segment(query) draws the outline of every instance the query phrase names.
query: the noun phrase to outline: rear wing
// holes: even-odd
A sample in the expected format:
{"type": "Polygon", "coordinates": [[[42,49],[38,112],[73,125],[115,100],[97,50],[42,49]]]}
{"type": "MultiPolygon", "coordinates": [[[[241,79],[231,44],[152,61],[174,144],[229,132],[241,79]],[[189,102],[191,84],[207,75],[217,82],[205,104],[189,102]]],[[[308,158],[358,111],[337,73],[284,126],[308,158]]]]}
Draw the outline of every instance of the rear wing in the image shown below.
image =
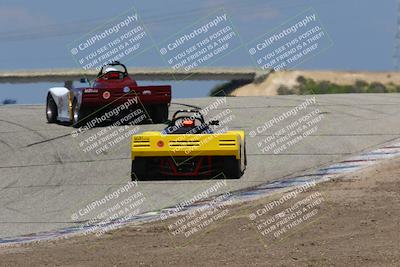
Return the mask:
{"type": "Polygon", "coordinates": [[[139,86],[133,87],[133,86],[121,88],[117,87],[99,88],[81,88],[82,92],[82,102],[90,102],[94,104],[98,104],[98,101],[114,101],[125,102],[129,99],[135,98],[137,99],[139,98],[141,103],[146,104],[155,104],[164,103],[169,104],[171,101],[171,85],[161,85],[159,86],[139,86]],[[108,96],[106,99],[104,96],[105,92],[108,96]]]}
{"type": "Polygon", "coordinates": [[[230,131],[230,132],[218,134],[173,134],[163,135],[158,132],[149,132],[132,136],[131,151],[132,161],[137,157],[148,157],[185,156],[189,157],[198,156],[235,156],[237,160],[241,158],[240,149],[244,133],[240,133],[240,131],[230,131]]]}

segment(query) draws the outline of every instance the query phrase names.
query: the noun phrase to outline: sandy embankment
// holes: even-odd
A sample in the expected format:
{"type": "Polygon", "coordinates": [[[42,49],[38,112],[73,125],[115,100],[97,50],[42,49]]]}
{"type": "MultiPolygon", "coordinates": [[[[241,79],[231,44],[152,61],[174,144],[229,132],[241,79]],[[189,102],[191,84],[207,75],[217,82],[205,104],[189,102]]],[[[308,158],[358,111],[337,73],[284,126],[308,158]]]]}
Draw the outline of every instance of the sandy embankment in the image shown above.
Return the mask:
{"type": "Polygon", "coordinates": [[[238,96],[257,96],[261,95],[268,96],[277,95],[278,88],[283,85],[289,88],[294,87],[297,83],[297,78],[301,76],[312,79],[316,81],[329,81],[336,84],[343,85],[349,85],[354,84],[358,79],[368,83],[377,82],[384,84],[392,83],[395,84],[400,84],[400,73],[396,72],[370,72],[336,71],[307,71],[295,70],[293,71],[285,71],[273,72],[267,76],[267,79],[262,82],[257,84],[255,83],[248,84],[233,91],[231,95],[238,96]]]}

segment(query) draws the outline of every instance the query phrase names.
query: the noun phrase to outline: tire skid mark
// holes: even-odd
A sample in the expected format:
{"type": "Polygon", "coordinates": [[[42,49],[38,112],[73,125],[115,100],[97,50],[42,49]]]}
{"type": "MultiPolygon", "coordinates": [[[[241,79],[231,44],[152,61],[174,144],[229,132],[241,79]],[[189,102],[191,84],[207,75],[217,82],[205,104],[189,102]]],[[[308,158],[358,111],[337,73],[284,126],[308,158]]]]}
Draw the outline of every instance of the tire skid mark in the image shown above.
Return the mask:
{"type": "Polygon", "coordinates": [[[45,143],[50,142],[54,140],[60,139],[71,135],[69,132],[68,134],[66,134],[58,136],[44,140],[32,143],[25,146],[26,147],[30,147],[36,145],[45,143]]]}
{"type": "Polygon", "coordinates": [[[11,145],[5,141],[1,139],[0,138],[0,143],[4,144],[5,146],[9,148],[9,150],[3,151],[1,152],[3,153],[7,153],[8,151],[12,151],[16,149],[11,145]]]}
{"type": "Polygon", "coordinates": [[[42,167],[60,165],[70,164],[89,163],[98,162],[109,161],[113,161],[128,160],[132,159],[130,157],[128,158],[117,158],[107,159],[87,160],[79,160],[73,161],[75,160],[68,161],[62,160],[64,161],[57,160],[53,162],[49,163],[38,164],[24,165],[18,165],[4,166],[0,166],[0,169],[15,168],[21,168],[38,167],[42,167]]]}
{"type": "MultiPolygon", "coordinates": [[[[57,167],[59,167],[56,165],[63,165],[63,162],[58,150],[57,149],[54,145],[50,142],[52,149],[53,147],[54,155],[55,161],[59,163],[51,166],[55,166],[49,171],[48,175],[49,177],[46,183],[49,183],[54,179],[57,167]]],[[[0,119],[1,122],[3,122],[11,124],[26,130],[35,134],[41,138],[45,140],[47,137],[36,130],[33,129],[19,123],[3,119],[0,119]]],[[[38,188],[32,192],[30,193],[34,195],[42,191],[42,188],[38,188]]],[[[21,195],[15,195],[13,196],[14,202],[20,200],[21,195]]],[[[1,186],[0,191],[1,193],[6,188],[2,187],[1,186]]],[[[11,203],[11,198],[7,198],[11,203]]],[[[12,150],[15,151],[17,150],[12,150]]]]}
{"type": "Polygon", "coordinates": [[[8,123],[12,125],[14,125],[24,129],[30,132],[33,132],[39,136],[44,139],[48,138],[47,137],[41,134],[36,130],[30,128],[21,124],[6,120],[2,119],[0,119],[0,121],[8,123]]]}
{"type": "MultiPolygon", "coordinates": [[[[36,145],[41,144],[55,140],[63,138],[69,136],[71,136],[71,133],[66,133],[68,134],[65,134],[51,138],[36,142],[27,145],[24,147],[30,147],[36,145]]],[[[171,102],[171,104],[178,105],[180,105],[197,109],[201,109],[201,107],[193,105],[185,104],[183,103],[171,102]]],[[[92,130],[94,129],[89,129],[89,131],[92,130]]]]}

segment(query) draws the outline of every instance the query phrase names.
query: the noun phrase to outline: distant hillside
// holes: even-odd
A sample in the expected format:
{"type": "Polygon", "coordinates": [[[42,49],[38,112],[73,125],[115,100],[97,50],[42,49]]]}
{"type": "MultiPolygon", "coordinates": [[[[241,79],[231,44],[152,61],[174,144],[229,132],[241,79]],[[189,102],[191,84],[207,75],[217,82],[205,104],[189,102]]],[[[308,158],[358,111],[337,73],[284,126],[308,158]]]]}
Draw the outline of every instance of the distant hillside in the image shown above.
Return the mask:
{"type": "Polygon", "coordinates": [[[254,82],[237,88],[231,91],[231,96],[254,96],[263,95],[267,96],[281,94],[304,94],[309,86],[319,89],[314,93],[343,93],[384,92],[400,92],[400,72],[360,72],[338,71],[308,71],[294,70],[292,71],[286,71],[272,72],[262,81],[254,82]]]}

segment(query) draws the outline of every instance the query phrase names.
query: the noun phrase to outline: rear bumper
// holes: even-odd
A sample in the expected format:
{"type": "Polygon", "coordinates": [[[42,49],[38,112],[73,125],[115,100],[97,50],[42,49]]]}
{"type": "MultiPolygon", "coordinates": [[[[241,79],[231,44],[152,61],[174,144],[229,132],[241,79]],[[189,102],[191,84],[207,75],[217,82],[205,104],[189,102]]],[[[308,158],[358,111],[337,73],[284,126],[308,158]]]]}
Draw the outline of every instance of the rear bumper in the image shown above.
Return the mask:
{"type": "Polygon", "coordinates": [[[224,149],[226,150],[208,149],[197,149],[195,150],[186,150],[176,151],[170,150],[166,151],[148,150],[142,150],[140,151],[136,150],[132,151],[132,160],[134,160],[136,156],[137,157],[173,157],[171,158],[178,157],[185,157],[208,156],[234,156],[239,159],[239,149],[230,150],[224,149]]]}
{"type": "Polygon", "coordinates": [[[177,157],[173,158],[169,157],[157,157],[147,158],[146,165],[146,169],[156,170],[157,173],[163,176],[184,177],[212,176],[217,176],[221,171],[223,169],[224,157],[212,156],[201,156],[197,157],[177,157]]]}
{"type": "Polygon", "coordinates": [[[157,135],[151,136],[141,135],[133,136],[131,146],[131,157],[133,161],[137,157],[185,157],[208,156],[234,156],[238,159],[240,159],[240,136],[236,134],[187,134],[183,135],[167,135],[163,136],[157,135]]]}

